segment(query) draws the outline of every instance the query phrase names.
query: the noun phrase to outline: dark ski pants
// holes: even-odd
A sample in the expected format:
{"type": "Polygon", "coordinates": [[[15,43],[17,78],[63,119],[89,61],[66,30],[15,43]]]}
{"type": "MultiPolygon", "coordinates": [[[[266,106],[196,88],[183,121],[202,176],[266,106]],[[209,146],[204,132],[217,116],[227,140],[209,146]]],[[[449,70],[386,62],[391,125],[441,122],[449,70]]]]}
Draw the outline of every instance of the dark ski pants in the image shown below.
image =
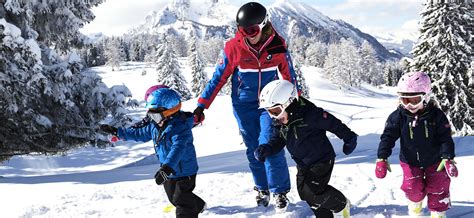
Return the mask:
{"type": "Polygon", "coordinates": [[[334,164],[334,159],[324,163],[316,163],[309,167],[304,169],[297,167],[298,170],[297,175],[297,188],[301,199],[307,202],[313,211],[317,218],[332,218],[334,213],[340,212],[345,207],[347,199],[341,192],[328,184],[330,179],[334,164]]]}
{"type": "Polygon", "coordinates": [[[195,187],[196,175],[191,176],[183,177],[175,179],[171,179],[167,181],[163,184],[164,188],[169,200],[176,208],[176,217],[188,218],[189,217],[198,217],[198,215],[202,210],[205,204],[205,202],[198,196],[193,193],[195,187]]]}

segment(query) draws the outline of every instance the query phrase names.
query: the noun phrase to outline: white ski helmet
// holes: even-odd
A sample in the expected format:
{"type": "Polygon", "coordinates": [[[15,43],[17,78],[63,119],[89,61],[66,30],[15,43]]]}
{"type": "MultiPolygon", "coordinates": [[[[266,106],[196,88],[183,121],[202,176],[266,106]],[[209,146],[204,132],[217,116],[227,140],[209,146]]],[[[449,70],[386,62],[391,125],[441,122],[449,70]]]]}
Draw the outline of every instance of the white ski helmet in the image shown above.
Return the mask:
{"type": "Polygon", "coordinates": [[[274,80],[266,85],[262,90],[260,94],[259,104],[259,108],[264,108],[268,110],[275,107],[278,107],[282,110],[277,114],[273,113],[269,113],[271,117],[277,118],[282,115],[283,111],[292,103],[294,99],[298,99],[297,91],[295,85],[290,82],[286,80],[274,80]]]}

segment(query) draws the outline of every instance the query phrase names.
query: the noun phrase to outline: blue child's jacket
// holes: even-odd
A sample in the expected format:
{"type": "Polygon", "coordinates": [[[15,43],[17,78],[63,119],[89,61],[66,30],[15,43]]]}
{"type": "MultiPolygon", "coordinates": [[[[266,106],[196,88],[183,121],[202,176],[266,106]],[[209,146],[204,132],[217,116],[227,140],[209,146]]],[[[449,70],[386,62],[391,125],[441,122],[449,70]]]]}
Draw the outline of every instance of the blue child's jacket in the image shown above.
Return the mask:
{"type": "Polygon", "coordinates": [[[138,128],[131,127],[118,129],[118,138],[125,140],[146,141],[153,140],[155,151],[162,165],[165,164],[173,169],[176,172],[169,178],[176,178],[194,175],[197,174],[198,167],[195,150],[193,143],[192,126],[193,128],[193,117],[192,113],[180,111],[165,121],[164,126],[160,128],[155,122],[151,121],[148,124],[138,128]]]}

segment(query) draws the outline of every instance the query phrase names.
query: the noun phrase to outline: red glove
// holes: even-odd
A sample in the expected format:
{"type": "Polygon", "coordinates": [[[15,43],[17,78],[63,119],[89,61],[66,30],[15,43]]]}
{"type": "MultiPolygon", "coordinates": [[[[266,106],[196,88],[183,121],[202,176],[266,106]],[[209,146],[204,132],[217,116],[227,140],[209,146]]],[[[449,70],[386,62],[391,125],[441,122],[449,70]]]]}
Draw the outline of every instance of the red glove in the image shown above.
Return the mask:
{"type": "Polygon", "coordinates": [[[376,177],[381,179],[385,178],[385,177],[387,173],[387,169],[390,173],[391,171],[390,166],[387,160],[383,159],[377,159],[376,163],[376,167],[375,172],[376,177]]]}

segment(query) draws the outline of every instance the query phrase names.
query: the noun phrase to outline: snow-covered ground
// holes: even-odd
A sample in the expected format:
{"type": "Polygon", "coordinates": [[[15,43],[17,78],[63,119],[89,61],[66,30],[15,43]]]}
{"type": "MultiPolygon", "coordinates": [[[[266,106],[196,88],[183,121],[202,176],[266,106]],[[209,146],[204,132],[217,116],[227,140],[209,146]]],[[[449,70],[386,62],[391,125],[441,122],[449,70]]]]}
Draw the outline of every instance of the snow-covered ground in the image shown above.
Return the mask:
{"type": "MultiPolygon", "coordinates": [[[[0,166],[0,217],[174,217],[173,213],[163,213],[163,208],[169,204],[163,189],[154,183],[153,176],[158,167],[151,143],[119,142],[113,147],[99,149],[89,147],[71,151],[64,156],[27,156],[15,157],[0,166]]],[[[310,88],[310,96],[312,101],[334,114],[360,135],[357,149],[348,157],[342,153],[342,142],[330,133],[330,137],[337,154],[336,163],[330,184],[339,189],[351,200],[353,217],[390,217],[407,216],[406,200],[400,188],[402,179],[401,170],[398,164],[398,145],[390,159],[393,171],[383,181],[374,177],[374,165],[379,138],[384,126],[385,118],[395,109],[397,102],[393,90],[364,86],[358,89],[342,90],[322,77],[319,68],[303,67],[303,71],[310,88]]],[[[201,216],[206,217],[307,217],[313,215],[307,204],[299,199],[295,185],[295,164],[287,155],[293,187],[288,195],[292,203],[286,212],[277,214],[272,206],[265,209],[255,207],[255,193],[245,154],[245,149],[232,114],[231,104],[229,96],[218,96],[209,110],[205,110],[206,118],[204,125],[194,128],[195,145],[200,167],[195,192],[207,202],[208,208],[201,216]]],[[[474,176],[469,166],[474,166],[474,137],[456,137],[455,141],[458,166],[460,173],[459,177],[452,180],[451,188],[453,208],[447,212],[449,217],[474,217],[474,189],[472,183],[474,176]]],[[[142,101],[145,90],[155,83],[155,71],[142,63],[130,62],[122,64],[122,71],[112,71],[107,67],[97,67],[107,85],[126,84],[138,100],[142,101]],[[146,75],[142,76],[143,69],[147,71],[146,75]]],[[[184,103],[184,110],[192,111],[197,103],[195,98],[184,103]]],[[[144,116],[145,109],[139,108],[131,115],[137,120],[144,116]]],[[[189,68],[183,67],[183,73],[190,82],[189,68]]],[[[209,74],[213,70],[209,66],[209,74]]],[[[181,60],[183,66],[187,63],[181,60]]]]}

